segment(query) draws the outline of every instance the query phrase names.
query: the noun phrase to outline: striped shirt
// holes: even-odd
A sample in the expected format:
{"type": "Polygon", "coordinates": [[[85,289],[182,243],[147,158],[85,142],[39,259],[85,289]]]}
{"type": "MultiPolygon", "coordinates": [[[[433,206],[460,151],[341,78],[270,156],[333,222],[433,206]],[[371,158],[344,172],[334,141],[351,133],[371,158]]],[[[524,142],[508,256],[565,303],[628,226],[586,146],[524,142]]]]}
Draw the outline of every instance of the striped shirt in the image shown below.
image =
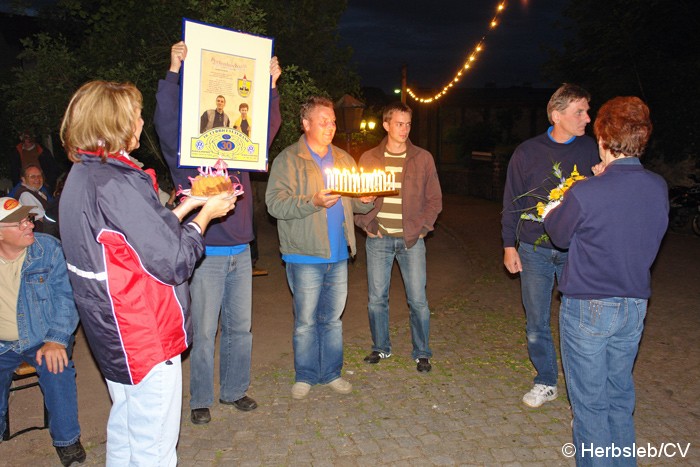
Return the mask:
{"type": "Polygon", "coordinates": [[[406,156],[406,152],[399,154],[395,154],[385,151],[385,170],[395,172],[396,189],[399,189],[399,194],[395,196],[385,197],[382,207],[377,215],[377,220],[379,224],[379,231],[384,235],[395,237],[403,237],[402,208],[402,200],[401,187],[403,176],[403,168],[406,156]]]}

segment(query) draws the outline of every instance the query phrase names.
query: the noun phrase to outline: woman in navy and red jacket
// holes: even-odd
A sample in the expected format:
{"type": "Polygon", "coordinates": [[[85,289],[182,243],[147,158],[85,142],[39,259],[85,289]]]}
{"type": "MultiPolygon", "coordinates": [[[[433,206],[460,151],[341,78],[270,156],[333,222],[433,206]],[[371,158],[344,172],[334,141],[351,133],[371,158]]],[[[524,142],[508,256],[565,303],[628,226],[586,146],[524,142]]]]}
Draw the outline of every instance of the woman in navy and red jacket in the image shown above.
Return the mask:
{"type": "Polygon", "coordinates": [[[61,235],[76,303],[89,344],[107,384],[113,404],[108,423],[107,464],[175,465],[181,401],[181,378],[180,355],[189,345],[189,302],[187,281],[204,250],[203,233],[211,219],[225,215],[234,206],[235,200],[219,195],[204,202],[188,199],[172,212],[160,204],[153,170],[144,170],[128,153],[138,147],[143,121],[141,117],[142,95],[132,84],[93,81],[82,86],[71,99],[61,127],[61,137],[68,156],[74,163],[66,182],[60,206],[61,235]],[[184,226],[179,222],[189,211],[204,204],[199,214],[184,226]]]}

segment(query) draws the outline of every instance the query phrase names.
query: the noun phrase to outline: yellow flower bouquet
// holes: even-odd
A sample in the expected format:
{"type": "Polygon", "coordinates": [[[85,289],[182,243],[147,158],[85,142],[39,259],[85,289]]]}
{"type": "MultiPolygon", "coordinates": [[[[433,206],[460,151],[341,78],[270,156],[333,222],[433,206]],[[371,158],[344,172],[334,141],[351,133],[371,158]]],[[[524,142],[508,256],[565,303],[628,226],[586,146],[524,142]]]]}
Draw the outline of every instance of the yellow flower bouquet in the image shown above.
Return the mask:
{"type": "MultiPolygon", "coordinates": [[[[543,196],[535,194],[533,190],[520,196],[533,196],[539,200],[535,206],[527,209],[521,213],[520,218],[524,220],[532,221],[541,223],[549,212],[560,204],[565,194],[575,182],[587,178],[578,172],[576,164],[568,177],[564,177],[560,167],[561,163],[557,162],[553,166],[552,174],[555,180],[556,185],[550,190],[546,198],[543,196]]],[[[543,234],[535,243],[536,246],[548,240],[547,234],[543,234]]]]}

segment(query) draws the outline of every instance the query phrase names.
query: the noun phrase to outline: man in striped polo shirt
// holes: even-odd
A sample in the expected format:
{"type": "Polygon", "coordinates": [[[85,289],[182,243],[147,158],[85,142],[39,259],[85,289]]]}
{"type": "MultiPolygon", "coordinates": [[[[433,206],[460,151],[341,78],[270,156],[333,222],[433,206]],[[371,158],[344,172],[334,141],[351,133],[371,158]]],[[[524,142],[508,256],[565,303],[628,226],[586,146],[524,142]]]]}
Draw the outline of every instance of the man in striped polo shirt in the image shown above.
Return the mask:
{"type": "Polygon", "coordinates": [[[418,372],[427,372],[431,370],[430,360],[432,353],[429,346],[430,314],[426,294],[426,259],[424,237],[433,230],[435,221],[442,208],[442,194],[433,157],[429,152],[412,144],[409,139],[412,114],[412,109],[401,102],[386,106],[383,113],[383,126],[387,134],[380,144],[361,155],[359,166],[367,172],[377,169],[395,172],[398,191],[398,196],[377,198],[374,208],[369,213],[355,215],[355,223],[367,233],[366,248],[369,298],[368,309],[370,327],[373,343],[372,351],[364,360],[372,365],[391,356],[391,345],[389,335],[389,311],[388,300],[392,269],[394,260],[398,261],[406,292],[409,307],[413,349],[412,358],[416,360],[418,372]]]}

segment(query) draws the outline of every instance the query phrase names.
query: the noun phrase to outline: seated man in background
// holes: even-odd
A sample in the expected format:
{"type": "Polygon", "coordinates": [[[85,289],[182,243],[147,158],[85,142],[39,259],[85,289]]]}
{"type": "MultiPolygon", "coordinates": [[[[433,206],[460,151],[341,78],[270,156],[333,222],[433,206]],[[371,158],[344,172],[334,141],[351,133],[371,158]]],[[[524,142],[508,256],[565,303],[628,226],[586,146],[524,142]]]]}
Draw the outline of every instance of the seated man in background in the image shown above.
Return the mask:
{"type": "Polygon", "coordinates": [[[75,330],[79,320],[67,274],[67,269],[60,242],[48,234],[33,234],[33,220],[29,216],[31,207],[21,205],[16,199],[0,197],[0,435],[6,431],[5,416],[8,409],[7,402],[14,371],[23,361],[35,367],[49,417],[49,431],[62,465],[66,466],[86,460],[86,453],[80,442],[75,371],[71,356],[75,330]]]}
{"type": "Polygon", "coordinates": [[[43,232],[43,222],[46,211],[52,198],[48,194],[48,189],[45,185],[44,173],[38,164],[30,164],[23,169],[21,173],[21,183],[14,193],[13,197],[19,201],[24,206],[28,206],[32,208],[31,213],[35,218],[35,226],[34,230],[38,232],[43,232]]]}

